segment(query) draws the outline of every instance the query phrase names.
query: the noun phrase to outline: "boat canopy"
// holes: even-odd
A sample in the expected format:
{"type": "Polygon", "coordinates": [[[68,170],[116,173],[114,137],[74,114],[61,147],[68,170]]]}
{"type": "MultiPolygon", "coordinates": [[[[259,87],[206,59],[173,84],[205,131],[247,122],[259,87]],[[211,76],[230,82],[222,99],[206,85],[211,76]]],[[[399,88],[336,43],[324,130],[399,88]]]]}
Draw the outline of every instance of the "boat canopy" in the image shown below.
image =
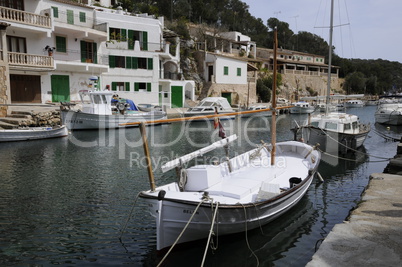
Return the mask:
{"type": "Polygon", "coordinates": [[[207,97],[202,100],[198,106],[209,107],[221,107],[226,110],[227,109],[231,109],[231,107],[227,99],[223,97],[207,97]]]}

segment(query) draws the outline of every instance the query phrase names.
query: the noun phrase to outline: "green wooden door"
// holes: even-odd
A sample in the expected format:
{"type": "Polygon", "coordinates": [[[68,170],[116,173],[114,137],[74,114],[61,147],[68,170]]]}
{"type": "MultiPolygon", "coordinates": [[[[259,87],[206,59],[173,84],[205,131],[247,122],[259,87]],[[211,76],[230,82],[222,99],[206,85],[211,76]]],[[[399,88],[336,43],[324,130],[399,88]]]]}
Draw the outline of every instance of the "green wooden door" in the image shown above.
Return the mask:
{"type": "Polygon", "coordinates": [[[171,89],[171,106],[176,108],[180,108],[183,107],[183,87],[181,86],[172,86],[171,89]]]}
{"type": "Polygon", "coordinates": [[[222,97],[223,97],[227,99],[230,105],[232,104],[231,99],[231,93],[222,93],[224,92],[221,93],[222,97]]]}
{"type": "Polygon", "coordinates": [[[69,101],[70,101],[70,91],[69,80],[69,76],[63,75],[53,75],[52,74],[51,79],[51,80],[52,102],[69,101]]]}

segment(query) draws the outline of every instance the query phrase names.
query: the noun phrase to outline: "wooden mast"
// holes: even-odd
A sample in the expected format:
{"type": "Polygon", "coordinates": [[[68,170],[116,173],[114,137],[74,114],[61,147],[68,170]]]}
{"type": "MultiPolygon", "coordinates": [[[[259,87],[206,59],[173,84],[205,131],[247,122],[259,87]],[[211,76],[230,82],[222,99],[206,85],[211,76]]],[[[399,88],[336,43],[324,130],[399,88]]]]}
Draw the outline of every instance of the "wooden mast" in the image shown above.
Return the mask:
{"type": "Polygon", "coordinates": [[[140,130],[143,142],[143,146],[146,159],[148,173],[151,191],[154,192],[156,187],[155,186],[155,181],[152,168],[152,163],[149,150],[147,137],[146,134],[145,124],[142,121],[140,124],[140,130]]]}
{"type": "Polygon", "coordinates": [[[275,163],[276,145],[276,95],[277,73],[277,27],[275,27],[274,30],[274,45],[273,66],[273,75],[272,96],[272,110],[271,141],[272,145],[271,156],[271,165],[272,167],[275,163]]]}

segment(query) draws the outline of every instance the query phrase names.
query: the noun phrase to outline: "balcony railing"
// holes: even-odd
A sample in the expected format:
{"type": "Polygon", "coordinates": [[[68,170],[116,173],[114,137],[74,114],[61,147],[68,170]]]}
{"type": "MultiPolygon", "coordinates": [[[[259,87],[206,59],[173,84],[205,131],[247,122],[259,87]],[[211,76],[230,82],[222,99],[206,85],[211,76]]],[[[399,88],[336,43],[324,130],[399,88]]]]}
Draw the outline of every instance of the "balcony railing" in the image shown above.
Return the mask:
{"type": "Polygon", "coordinates": [[[27,67],[46,68],[53,68],[54,66],[54,62],[53,57],[50,56],[38,55],[27,54],[23,53],[9,52],[8,55],[9,64],[15,66],[27,67]]]}
{"type": "Polygon", "coordinates": [[[4,7],[0,7],[0,19],[6,20],[8,21],[21,23],[29,25],[37,26],[41,27],[50,28],[51,26],[51,22],[50,17],[27,12],[19,10],[4,7]]]}

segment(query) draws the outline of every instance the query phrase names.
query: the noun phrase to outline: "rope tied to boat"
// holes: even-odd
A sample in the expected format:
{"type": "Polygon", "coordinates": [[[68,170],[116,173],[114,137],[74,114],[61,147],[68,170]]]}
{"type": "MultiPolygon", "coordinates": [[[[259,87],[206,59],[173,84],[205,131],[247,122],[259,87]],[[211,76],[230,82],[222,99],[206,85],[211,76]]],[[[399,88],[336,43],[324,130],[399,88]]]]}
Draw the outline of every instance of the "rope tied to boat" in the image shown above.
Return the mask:
{"type": "Polygon", "coordinates": [[[245,218],[245,231],[246,243],[248,247],[249,250],[255,258],[257,262],[257,265],[255,266],[259,266],[259,260],[257,256],[253,250],[252,250],[248,240],[248,236],[247,232],[248,234],[247,219],[247,211],[245,206],[241,203],[238,203],[243,207],[245,218]]]}
{"type": "MultiPolygon", "coordinates": [[[[211,240],[211,236],[215,234],[213,230],[213,227],[216,221],[216,218],[218,210],[219,202],[216,202],[216,205],[215,210],[213,213],[213,217],[211,222],[211,226],[210,228],[208,237],[205,250],[204,253],[203,259],[201,265],[202,266],[204,266],[205,261],[208,249],[208,247],[211,243],[211,249],[215,250],[218,248],[213,246],[212,247],[211,240]]],[[[211,203],[211,207],[213,211],[213,203],[211,203]]]]}
{"type": "MultiPolygon", "coordinates": [[[[203,197],[202,196],[201,200],[192,214],[182,231],[177,238],[168,251],[162,259],[157,266],[157,267],[161,266],[164,261],[168,256],[180,239],[184,233],[197,212],[201,205],[202,204],[205,202],[206,202],[211,199],[209,196],[205,198],[203,197]]],[[[205,195],[205,192],[204,193],[205,195]]]]}
{"type": "Polygon", "coordinates": [[[127,227],[128,223],[132,216],[133,210],[134,212],[135,205],[137,201],[140,194],[139,192],[135,198],[134,202],[132,206],[132,208],[128,217],[122,229],[121,228],[119,239],[121,243],[122,241],[121,239],[124,232],[127,227]]]}

